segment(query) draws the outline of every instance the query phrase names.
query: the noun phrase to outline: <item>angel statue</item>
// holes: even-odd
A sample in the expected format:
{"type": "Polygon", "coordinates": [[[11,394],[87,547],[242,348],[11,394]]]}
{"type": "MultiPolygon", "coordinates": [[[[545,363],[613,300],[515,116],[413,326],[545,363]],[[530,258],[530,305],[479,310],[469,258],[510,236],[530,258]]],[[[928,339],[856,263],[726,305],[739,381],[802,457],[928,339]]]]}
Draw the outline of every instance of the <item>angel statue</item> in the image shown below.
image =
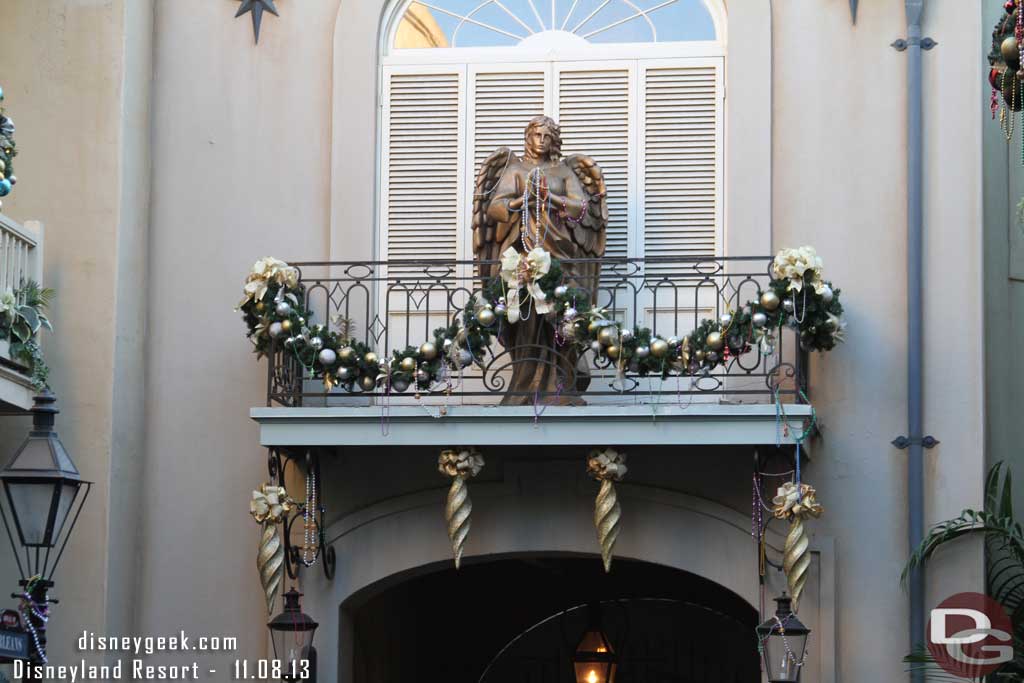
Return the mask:
{"type": "MultiPolygon", "coordinates": [[[[524,154],[521,159],[508,148],[500,148],[484,161],[477,176],[473,216],[475,259],[493,263],[481,266],[481,275],[485,280],[499,275],[501,267],[497,262],[510,248],[525,255],[538,246],[563,263],[564,285],[589,291],[593,304],[597,294],[601,266],[597,259],[605,253],[608,214],[603,173],[592,158],[578,154],[562,158],[560,125],[547,116],[533,117],[525,129],[524,154]],[[589,261],[566,263],[565,259],[594,259],[589,261]]],[[[589,386],[590,376],[585,369],[577,370],[580,354],[573,344],[557,337],[553,314],[540,316],[529,301],[520,304],[520,319],[513,324],[503,324],[499,338],[510,356],[511,377],[502,405],[531,404],[538,393],[554,397],[553,403],[565,405],[582,404],[579,395],[589,386]]]]}

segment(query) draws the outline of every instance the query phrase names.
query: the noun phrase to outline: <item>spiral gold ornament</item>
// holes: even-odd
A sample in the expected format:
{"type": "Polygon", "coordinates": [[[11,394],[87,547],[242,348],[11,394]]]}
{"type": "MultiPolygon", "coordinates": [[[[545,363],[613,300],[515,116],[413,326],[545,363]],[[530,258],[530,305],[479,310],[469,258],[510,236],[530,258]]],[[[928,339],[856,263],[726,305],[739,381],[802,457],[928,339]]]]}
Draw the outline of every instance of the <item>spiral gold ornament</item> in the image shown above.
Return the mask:
{"type": "Polygon", "coordinates": [[[595,502],[594,521],[600,546],[605,571],[610,573],[615,543],[618,537],[621,515],[621,510],[614,485],[615,481],[621,481],[627,471],[625,463],[626,455],[609,448],[592,451],[588,459],[587,469],[590,476],[602,483],[595,502]]]}
{"type": "Polygon", "coordinates": [[[466,481],[478,474],[485,464],[482,456],[473,448],[443,450],[438,459],[438,470],[452,480],[446,499],[445,513],[448,533],[452,548],[456,570],[460,567],[466,539],[470,530],[472,506],[466,481]]]}
{"type": "Polygon", "coordinates": [[[783,567],[792,597],[794,613],[798,609],[799,601],[805,586],[810,565],[809,536],[805,528],[804,521],[812,517],[817,518],[822,514],[823,508],[816,500],[816,493],[813,487],[805,484],[798,485],[788,482],[778,489],[777,495],[773,500],[773,513],[776,518],[789,520],[790,524],[784,547],[783,567]]]}
{"type": "Polygon", "coordinates": [[[280,591],[284,578],[284,549],[279,536],[276,524],[269,522],[263,524],[257,560],[257,565],[266,600],[268,613],[272,613],[275,599],[280,591]]]}

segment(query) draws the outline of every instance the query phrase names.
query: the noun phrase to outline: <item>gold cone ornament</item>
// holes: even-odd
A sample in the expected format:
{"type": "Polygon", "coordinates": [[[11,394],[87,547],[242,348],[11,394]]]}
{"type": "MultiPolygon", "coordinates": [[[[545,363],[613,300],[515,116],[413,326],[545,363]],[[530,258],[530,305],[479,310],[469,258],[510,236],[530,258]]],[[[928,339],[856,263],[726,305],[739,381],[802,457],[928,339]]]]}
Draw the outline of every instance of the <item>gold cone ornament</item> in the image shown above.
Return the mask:
{"type": "Polygon", "coordinates": [[[268,613],[272,613],[274,601],[279,593],[284,579],[284,550],[277,527],[294,508],[294,502],[288,497],[284,488],[263,483],[258,491],[254,489],[250,503],[250,513],[256,521],[262,525],[262,530],[257,559],[257,566],[267,605],[268,613]]]}
{"type": "Polygon", "coordinates": [[[622,480],[628,470],[625,464],[626,455],[611,448],[593,450],[588,458],[587,470],[589,475],[602,483],[595,504],[594,520],[601,549],[603,563],[606,572],[610,572],[613,556],[614,547],[619,531],[621,510],[613,482],[622,480]]]}
{"type": "Polygon", "coordinates": [[[803,522],[810,517],[818,518],[822,513],[824,508],[816,501],[816,491],[811,485],[788,482],[779,488],[773,502],[773,513],[776,518],[788,520],[790,524],[784,547],[783,567],[789,587],[794,612],[798,611],[799,601],[805,586],[810,563],[809,538],[803,522]]]}
{"type": "Polygon", "coordinates": [[[472,506],[466,481],[479,473],[485,464],[482,455],[473,448],[443,450],[438,459],[438,470],[453,481],[447,495],[445,512],[449,538],[451,543],[456,569],[460,567],[466,539],[470,530],[472,506]]]}

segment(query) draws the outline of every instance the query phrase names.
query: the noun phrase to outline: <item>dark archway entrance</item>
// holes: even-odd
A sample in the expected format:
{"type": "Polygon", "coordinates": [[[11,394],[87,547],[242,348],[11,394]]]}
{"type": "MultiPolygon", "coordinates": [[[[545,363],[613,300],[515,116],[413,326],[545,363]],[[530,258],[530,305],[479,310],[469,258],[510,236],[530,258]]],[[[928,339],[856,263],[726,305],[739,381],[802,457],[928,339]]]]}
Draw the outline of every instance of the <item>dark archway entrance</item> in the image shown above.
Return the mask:
{"type": "Polygon", "coordinates": [[[573,680],[568,655],[585,626],[585,610],[572,608],[594,601],[605,602],[606,627],[615,642],[623,644],[618,683],[750,683],[760,679],[754,631],[758,613],[740,597],[710,580],[676,569],[638,561],[617,559],[611,575],[605,575],[598,559],[571,557],[521,557],[471,563],[460,571],[442,570],[364,592],[345,605],[353,630],[354,683],[407,683],[411,681],[443,681],[455,683],[478,683],[483,672],[488,671],[483,683],[568,683],[573,680]]]}

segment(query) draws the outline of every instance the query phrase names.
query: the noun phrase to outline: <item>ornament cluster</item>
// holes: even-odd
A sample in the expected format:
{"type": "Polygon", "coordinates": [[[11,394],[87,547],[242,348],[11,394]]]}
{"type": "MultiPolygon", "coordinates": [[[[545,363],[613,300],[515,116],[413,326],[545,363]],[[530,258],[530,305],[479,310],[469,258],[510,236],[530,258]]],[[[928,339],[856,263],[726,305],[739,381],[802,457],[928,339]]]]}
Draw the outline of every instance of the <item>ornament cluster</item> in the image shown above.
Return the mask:
{"type": "Polygon", "coordinates": [[[9,195],[17,181],[14,171],[13,160],[17,153],[14,137],[15,128],[13,120],[7,116],[3,105],[4,95],[3,88],[0,86],[0,198],[9,195]]]}
{"type": "Polygon", "coordinates": [[[754,349],[765,355],[773,355],[778,332],[787,325],[798,332],[802,349],[826,352],[843,340],[845,327],[839,289],[823,279],[821,260],[811,247],[780,251],[772,265],[773,278],[766,289],[739,309],[724,312],[716,319],[705,319],[688,337],[662,337],[646,327],[629,328],[609,317],[608,310],[591,306],[588,291],[566,284],[561,263],[547,254],[529,254],[530,260],[544,266],[525,268],[521,283],[499,276],[486,283],[480,298],[473,297],[453,324],[435,330],[431,339],[384,356],[354,338],[351,324],[344,320],[334,321],[336,329],[312,322],[297,270],[273,258],[260,259],[250,273],[240,308],[257,354],[265,355],[279,344],[330,390],[337,386],[349,391],[429,391],[447,383],[445,378],[483,360],[487,349],[504,328],[533,313],[546,316],[557,329],[560,342],[591,350],[601,362],[614,363],[621,373],[628,371],[645,376],[701,376],[754,349]]]}

